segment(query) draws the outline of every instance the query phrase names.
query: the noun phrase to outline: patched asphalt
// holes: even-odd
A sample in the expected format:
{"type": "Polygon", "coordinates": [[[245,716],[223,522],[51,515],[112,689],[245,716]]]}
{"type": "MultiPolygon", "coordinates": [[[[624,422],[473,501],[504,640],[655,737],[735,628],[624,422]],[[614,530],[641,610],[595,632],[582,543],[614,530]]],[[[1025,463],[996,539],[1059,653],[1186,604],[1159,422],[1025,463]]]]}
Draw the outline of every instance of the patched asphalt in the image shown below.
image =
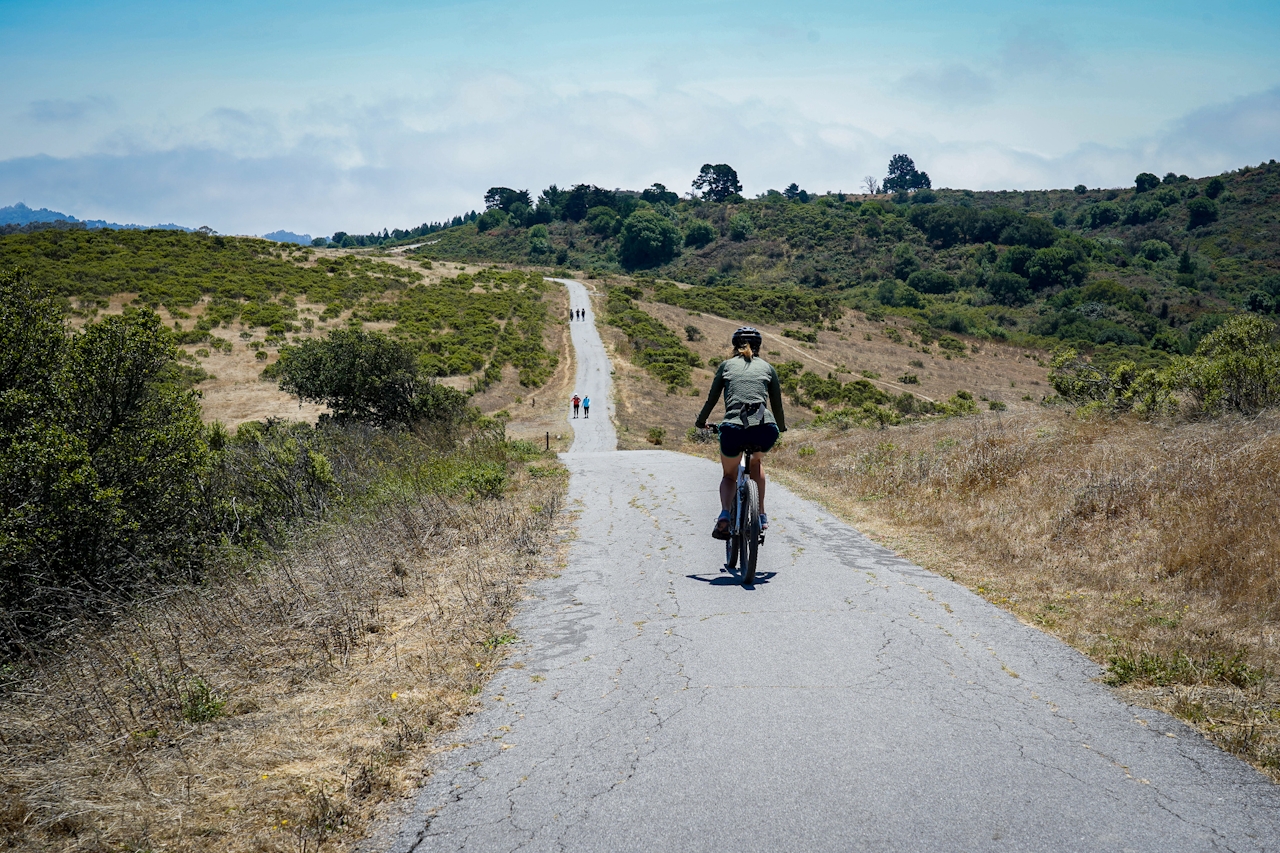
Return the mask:
{"type": "MultiPolygon", "coordinates": [[[[1280,787],[1170,717],[1126,705],[1095,680],[1101,671],[1082,655],[956,585],[876,545],[817,506],[771,483],[767,500],[772,529],[761,552],[759,582],[748,590],[722,570],[723,545],[708,536],[717,505],[717,464],[663,451],[579,450],[562,456],[571,471],[569,508],[577,515],[567,565],[558,577],[537,583],[514,623],[521,644],[483,694],[483,709],[452,737],[458,748],[441,755],[412,809],[372,839],[366,850],[407,851],[1172,851],[1280,849],[1280,787]]],[[[579,347],[579,373],[603,356],[584,358],[579,347]]]]}

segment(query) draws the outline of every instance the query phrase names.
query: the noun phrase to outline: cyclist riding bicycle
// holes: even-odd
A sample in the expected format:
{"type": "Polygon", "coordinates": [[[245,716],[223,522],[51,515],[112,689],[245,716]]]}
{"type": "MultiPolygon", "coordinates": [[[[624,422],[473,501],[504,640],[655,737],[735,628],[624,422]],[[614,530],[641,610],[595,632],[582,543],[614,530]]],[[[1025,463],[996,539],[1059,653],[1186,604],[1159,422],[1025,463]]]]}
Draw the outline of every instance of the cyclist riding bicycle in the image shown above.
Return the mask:
{"type": "Polygon", "coordinates": [[[756,483],[759,495],[761,529],[767,529],[768,523],[764,510],[765,480],[762,464],[764,453],[773,447],[781,433],[786,431],[779,376],[773,366],[759,356],[762,339],[761,333],[753,327],[741,327],[732,336],[733,356],[719,364],[706,401],[696,421],[697,428],[706,428],[707,419],[722,393],[725,409],[725,420],[718,425],[723,476],[719,487],[722,509],[711,534],[718,539],[729,539],[730,507],[736,485],[737,474],[744,449],[753,448],[748,474],[756,483]]]}

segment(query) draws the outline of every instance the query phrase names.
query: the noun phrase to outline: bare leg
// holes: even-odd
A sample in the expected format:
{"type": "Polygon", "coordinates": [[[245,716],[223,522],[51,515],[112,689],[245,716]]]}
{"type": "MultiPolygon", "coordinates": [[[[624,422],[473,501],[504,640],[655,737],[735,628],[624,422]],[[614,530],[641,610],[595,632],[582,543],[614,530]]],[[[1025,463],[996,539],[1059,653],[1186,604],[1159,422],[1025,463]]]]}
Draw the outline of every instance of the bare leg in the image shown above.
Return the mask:
{"type": "Polygon", "coordinates": [[[723,474],[719,489],[722,507],[723,511],[729,511],[731,506],[736,488],[737,476],[741,455],[731,457],[721,456],[723,474]]]}

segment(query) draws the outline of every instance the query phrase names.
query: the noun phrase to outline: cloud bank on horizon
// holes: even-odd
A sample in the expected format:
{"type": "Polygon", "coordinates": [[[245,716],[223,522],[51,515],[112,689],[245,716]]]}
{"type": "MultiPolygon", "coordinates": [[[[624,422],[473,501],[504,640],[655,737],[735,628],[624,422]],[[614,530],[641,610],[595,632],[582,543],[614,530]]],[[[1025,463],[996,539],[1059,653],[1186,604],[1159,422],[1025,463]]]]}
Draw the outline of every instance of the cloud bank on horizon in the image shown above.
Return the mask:
{"type": "Polygon", "coordinates": [[[785,11],[760,2],[654,2],[638,10],[575,1],[384,3],[366,11],[329,2],[258,5],[130,2],[108,6],[75,0],[51,7],[0,1],[0,72],[10,84],[0,92],[0,205],[23,201],[89,218],[207,224],[224,233],[367,231],[415,225],[478,207],[484,190],[494,184],[533,188],[582,182],[637,189],[657,181],[683,193],[703,162],[730,162],[751,194],[795,182],[811,191],[856,190],[865,174],[882,175],[891,154],[906,151],[942,186],[983,189],[1126,185],[1138,171],[1210,174],[1276,157],[1280,146],[1280,7],[1259,3],[1076,3],[1028,7],[1003,0],[965,4],[963,14],[941,4],[790,3],[785,11]]]}

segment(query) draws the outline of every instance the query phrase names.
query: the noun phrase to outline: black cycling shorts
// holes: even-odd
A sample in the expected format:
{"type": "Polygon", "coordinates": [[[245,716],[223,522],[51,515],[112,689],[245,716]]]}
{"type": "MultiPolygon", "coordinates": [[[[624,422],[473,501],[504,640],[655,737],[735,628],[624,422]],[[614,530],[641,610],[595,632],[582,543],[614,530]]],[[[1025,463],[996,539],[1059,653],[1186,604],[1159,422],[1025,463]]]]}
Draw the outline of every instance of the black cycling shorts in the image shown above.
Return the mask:
{"type": "Polygon", "coordinates": [[[726,457],[737,457],[748,447],[758,451],[769,451],[779,438],[779,430],[776,424],[765,423],[744,427],[722,422],[719,428],[720,453],[726,457]]]}

